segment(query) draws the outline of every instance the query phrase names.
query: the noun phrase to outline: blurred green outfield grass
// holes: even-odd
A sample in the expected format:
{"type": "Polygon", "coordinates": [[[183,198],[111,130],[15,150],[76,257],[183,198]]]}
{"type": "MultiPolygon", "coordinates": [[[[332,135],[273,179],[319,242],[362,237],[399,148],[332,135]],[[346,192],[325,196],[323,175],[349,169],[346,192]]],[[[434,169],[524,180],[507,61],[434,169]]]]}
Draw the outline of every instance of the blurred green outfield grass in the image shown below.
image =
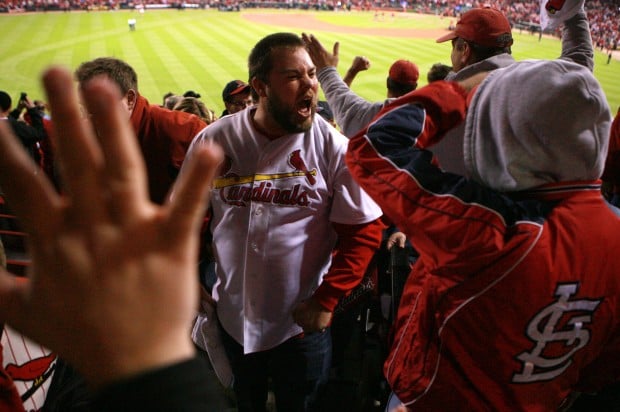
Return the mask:
{"type": "MultiPolygon", "coordinates": [[[[296,28],[295,14],[310,13],[322,21],[337,25],[368,28],[446,28],[448,20],[430,16],[397,13],[395,17],[377,21],[372,12],[346,12],[280,11],[291,16],[286,27],[267,24],[251,23],[243,18],[244,13],[272,13],[276,10],[247,10],[240,12],[221,12],[214,10],[148,10],[144,15],[132,10],[91,12],[7,14],[0,15],[0,24],[5,34],[0,59],[0,87],[16,99],[21,91],[28,92],[31,98],[44,98],[39,79],[42,70],[50,64],[59,64],[75,69],[81,62],[102,56],[113,56],[129,62],[138,72],[140,92],[153,103],[160,103],[165,92],[182,93],[190,89],[202,94],[202,100],[219,114],[223,110],[221,91],[225,83],[236,78],[247,80],[246,60],[251,48],[261,37],[276,31],[302,32],[296,28]],[[137,18],[137,30],[130,33],[127,22],[129,18],[137,18]]],[[[434,62],[450,63],[450,43],[438,44],[433,39],[405,38],[371,35],[357,35],[317,30],[312,32],[329,48],[337,41],[341,42],[339,71],[344,74],[355,55],[365,55],[373,62],[370,70],[359,74],[352,87],[360,95],[372,101],[385,99],[385,80],[389,65],[396,59],[407,58],[417,63],[421,73],[420,86],[426,83],[425,74],[434,62]]],[[[561,45],[557,39],[544,37],[539,41],[538,36],[516,31],[513,53],[517,60],[532,58],[554,58],[560,55],[561,45]]],[[[595,75],[602,84],[613,112],[620,106],[620,61],[614,60],[608,65],[606,55],[597,50],[595,58],[595,75]]]]}

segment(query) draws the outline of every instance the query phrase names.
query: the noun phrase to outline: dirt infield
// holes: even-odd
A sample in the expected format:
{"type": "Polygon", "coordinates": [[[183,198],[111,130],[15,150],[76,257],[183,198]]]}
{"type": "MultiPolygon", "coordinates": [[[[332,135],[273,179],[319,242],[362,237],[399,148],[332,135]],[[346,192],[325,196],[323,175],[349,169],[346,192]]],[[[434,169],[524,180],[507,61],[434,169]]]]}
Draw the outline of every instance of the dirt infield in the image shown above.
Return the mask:
{"type": "Polygon", "coordinates": [[[435,39],[446,33],[448,30],[434,29],[412,29],[390,28],[360,28],[336,25],[319,20],[314,15],[307,13],[286,14],[280,13],[244,13],[243,17],[251,22],[256,23],[289,27],[296,32],[307,31],[325,31],[337,33],[395,37],[435,39]]]}

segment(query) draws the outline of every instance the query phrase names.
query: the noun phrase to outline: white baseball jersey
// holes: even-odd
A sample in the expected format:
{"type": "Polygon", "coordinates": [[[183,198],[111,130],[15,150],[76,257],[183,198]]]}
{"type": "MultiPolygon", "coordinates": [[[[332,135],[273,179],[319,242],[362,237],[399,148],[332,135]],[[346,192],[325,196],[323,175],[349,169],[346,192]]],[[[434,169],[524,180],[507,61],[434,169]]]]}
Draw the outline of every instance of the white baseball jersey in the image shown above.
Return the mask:
{"type": "Polygon", "coordinates": [[[270,349],[303,331],[293,320],[292,311],[299,302],[312,296],[330,265],[336,234],[330,222],[355,225],[371,222],[382,215],[381,210],[354,181],[345,165],[344,158],[348,140],[319,116],[315,116],[311,129],[306,132],[287,135],[271,141],[252,126],[251,115],[255,107],[220,119],[200,132],[190,148],[189,154],[200,141],[213,140],[222,146],[226,157],[223,173],[215,181],[211,199],[212,214],[211,227],[218,279],[214,287],[213,295],[216,300],[219,319],[227,332],[243,345],[245,354],[270,349]]]}
{"type": "Polygon", "coordinates": [[[54,353],[39,344],[32,341],[5,324],[2,333],[1,342],[3,353],[3,366],[7,373],[12,379],[21,397],[26,411],[38,411],[43,407],[52,379],[57,357],[54,353]]]}

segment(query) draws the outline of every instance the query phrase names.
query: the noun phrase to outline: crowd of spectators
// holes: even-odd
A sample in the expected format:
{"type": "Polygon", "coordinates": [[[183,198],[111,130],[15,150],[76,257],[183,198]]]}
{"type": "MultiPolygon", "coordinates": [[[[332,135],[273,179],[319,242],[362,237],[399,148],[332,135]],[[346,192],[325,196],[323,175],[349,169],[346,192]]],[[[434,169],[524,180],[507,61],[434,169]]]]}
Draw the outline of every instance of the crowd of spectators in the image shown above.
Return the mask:
{"type": "MultiPolygon", "coordinates": [[[[227,83],[221,95],[228,110],[218,119],[194,91],[164,94],[163,106],[150,104],[138,91],[137,73],[125,61],[104,57],[82,63],[74,74],[53,68],[43,79],[54,112],[55,140],[62,168],[62,196],[25,166],[4,127],[0,129],[0,179],[9,199],[16,199],[35,245],[30,283],[24,283],[24,295],[7,293],[7,275],[0,272],[1,320],[57,351],[97,389],[94,401],[99,410],[138,409],[184,410],[214,407],[205,385],[216,380],[186,335],[196,296],[195,268],[197,236],[200,221],[210,230],[202,250],[213,250],[217,283],[203,286],[201,308],[217,309],[220,324],[209,314],[219,341],[205,341],[205,350],[221,344],[220,355],[230,362],[230,379],[221,379],[213,353],[207,355],[226,390],[232,388],[239,410],[263,410],[271,388],[279,410],[325,410],[321,402],[347,393],[335,384],[333,397],[321,394],[318,387],[343,374],[331,365],[360,364],[374,375],[362,384],[374,406],[382,404],[391,389],[399,411],[421,400],[419,410],[507,409],[508,403],[567,405],[582,391],[605,383],[616,370],[618,317],[616,265],[607,260],[620,245],[618,213],[596,194],[605,154],[610,116],[603,90],[594,77],[589,28],[582,9],[564,25],[560,60],[516,62],[511,55],[512,27],[537,20],[535,3],[493,2],[513,19],[510,23],[498,10],[447,2],[432,3],[448,24],[468,10],[454,29],[436,42],[452,41],[451,64],[435,83],[415,92],[420,71],[412,61],[400,60],[390,67],[386,83],[389,101],[379,102],[370,119],[346,131],[347,111],[359,122],[363,111],[344,99],[354,78],[337,74],[339,43],[331,55],[312,34],[273,33],[256,44],[248,59],[250,85],[237,79],[227,83]],[[380,331],[361,351],[368,358],[373,343],[377,365],[339,356],[354,345],[337,340],[342,335],[368,334],[375,322],[369,306],[341,309],[360,324],[348,329],[337,321],[342,298],[363,277],[377,283],[384,273],[372,266],[385,222],[404,229],[421,257],[400,292],[391,279],[392,312],[388,319],[377,305],[377,319],[394,321],[390,339],[380,331]],[[455,164],[442,155],[440,138],[461,138],[464,144],[449,143],[452,152],[473,142],[476,154],[497,147],[497,156],[474,157],[476,179],[457,178],[455,164]],[[342,133],[313,114],[320,85],[342,133]],[[320,208],[307,207],[306,196],[316,185],[320,208]],[[211,198],[207,218],[199,205],[209,190],[221,196],[211,198]],[[64,93],[76,78],[84,105],[80,108],[77,95],[64,93]],[[567,356],[538,351],[549,344],[569,352],[567,356]],[[515,175],[496,160],[518,160],[515,175]],[[492,30],[479,30],[481,18],[496,23],[492,30]],[[531,157],[513,149],[524,141],[531,157]],[[64,328],[43,327],[67,318],[64,328]],[[136,356],[150,347],[156,348],[154,356],[136,356]],[[137,171],[140,154],[144,157],[144,170],[137,171]],[[101,82],[102,73],[118,88],[101,82]],[[510,317],[499,311],[508,302],[510,317]],[[548,363],[569,358],[564,366],[548,363]],[[75,344],[91,349],[83,355],[75,344]],[[410,86],[396,94],[397,84],[410,86]],[[532,116],[547,108],[546,116],[532,116]]],[[[2,361],[0,343],[0,389],[18,395],[8,373],[13,361],[2,361]]],[[[50,388],[69,387],[58,358],[50,388]]],[[[47,409],[55,399],[49,389],[43,410],[67,410],[64,405],[47,409]]],[[[35,105],[23,93],[19,101],[36,115],[35,105]]],[[[29,387],[10,403],[19,406],[32,391],[29,387]]],[[[590,14],[606,23],[604,4],[590,14]]],[[[350,404],[333,410],[358,410],[350,404]]],[[[71,2],[58,7],[71,11],[71,2]]]]}
{"type": "MultiPolygon", "coordinates": [[[[0,12],[99,10],[130,9],[137,7],[150,8],[211,8],[230,11],[237,11],[243,8],[280,8],[324,10],[366,10],[389,9],[406,12],[410,11],[456,18],[471,8],[490,5],[501,10],[508,18],[514,28],[530,30],[532,33],[540,31],[539,10],[539,1],[524,1],[493,0],[483,1],[443,0],[287,0],[250,0],[244,1],[228,0],[149,0],[138,2],[127,0],[0,0],[0,12]]],[[[594,45],[602,50],[616,50],[620,36],[620,0],[597,0],[585,2],[588,14],[594,45]]]]}
{"type": "MultiPolygon", "coordinates": [[[[436,13],[446,16],[457,18],[462,12],[474,7],[481,7],[485,5],[490,5],[502,11],[515,28],[526,28],[536,32],[540,31],[539,6],[539,1],[518,1],[498,0],[466,2],[458,0],[444,0],[440,2],[422,2],[431,7],[422,11],[428,13],[436,13]]],[[[616,50],[620,39],[620,1],[616,0],[607,1],[597,0],[595,1],[586,1],[585,6],[588,17],[594,46],[603,50],[616,50]]],[[[558,29],[554,34],[561,36],[558,29]]]]}

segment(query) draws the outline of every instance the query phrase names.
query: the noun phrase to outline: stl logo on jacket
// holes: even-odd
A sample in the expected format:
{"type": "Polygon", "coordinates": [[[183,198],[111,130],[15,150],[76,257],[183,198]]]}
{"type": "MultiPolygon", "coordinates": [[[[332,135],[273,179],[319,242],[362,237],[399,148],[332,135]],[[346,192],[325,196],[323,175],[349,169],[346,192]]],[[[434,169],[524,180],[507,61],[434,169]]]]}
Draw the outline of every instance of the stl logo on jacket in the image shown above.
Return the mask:
{"type": "Polygon", "coordinates": [[[288,164],[293,170],[262,174],[258,173],[242,176],[232,172],[233,166],[230,158],[226,156],[222,170],[222,175],[214,180],[214,188],[219,190],[219,195],[223,202],[236,206],[245,207],[249,201],[271,203],[275,205],[292,206],[300,206],[305,207],[309,205],[309,199],[307,186],[314,186],[316,182],[317,168],[309,169],[306,164],[299,149],[290,153],[288,157],[288,164]],[[299,178],[303,178],[304,182],[299,184],[299,178]]]}

